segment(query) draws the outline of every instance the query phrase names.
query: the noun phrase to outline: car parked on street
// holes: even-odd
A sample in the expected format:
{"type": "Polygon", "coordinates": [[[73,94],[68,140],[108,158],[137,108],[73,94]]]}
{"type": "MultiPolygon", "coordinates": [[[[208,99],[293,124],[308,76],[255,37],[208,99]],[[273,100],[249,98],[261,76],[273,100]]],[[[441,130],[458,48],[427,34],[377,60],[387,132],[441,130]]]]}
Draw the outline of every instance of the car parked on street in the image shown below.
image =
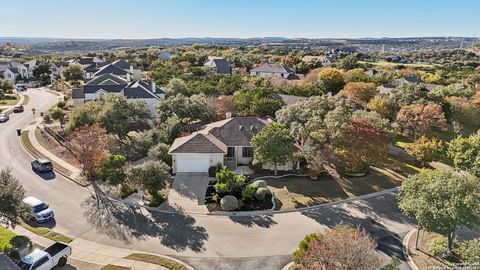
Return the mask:
{"type": "Polygon", "coordinates": [[[13,112],[15,113],[19,113],[24,111],[24,107],[22,105],[18,105],[14,107],[13,112]]]}
{"type": "Polygon", "coordinates": [[[36,198],[31,196],[30,196],[23,199],[24,203],[29,206],[31,213],[31,215],[32,219],[39,223],[41,223],[49,220],[54,218],[54,214],[47,204],[36,198]]]}
{"type": "Polygon", "coordinates": [[[9,120],[9,116],[6,114],[0,113],[0,122],[5,122],[9,120]]]}
{"type": "Polygon", "coordinates": [[[49,159],[45,158],[38,158],[40,159],[36,159],[31,162],[32,170],[33,170],[38,173],[46,172],[50,172],[53,171],[53,164],[49,159]]]}
{"type": "Polygon", "coordinates": [[[17,84],[15,87],[17,91],[27,91],[27,85],[23,84],[17,84]]]}
{"type": "Polygon", "coordinates": [[[68,257],[71,255],[72,251],[71,247],[63,243],[57,242],[49,247],[43,250],[35,250],[20,260],[18,266],[22,270],[48,270],[53,269],[58,266],[61,267],[66,265],[68,257]]]}

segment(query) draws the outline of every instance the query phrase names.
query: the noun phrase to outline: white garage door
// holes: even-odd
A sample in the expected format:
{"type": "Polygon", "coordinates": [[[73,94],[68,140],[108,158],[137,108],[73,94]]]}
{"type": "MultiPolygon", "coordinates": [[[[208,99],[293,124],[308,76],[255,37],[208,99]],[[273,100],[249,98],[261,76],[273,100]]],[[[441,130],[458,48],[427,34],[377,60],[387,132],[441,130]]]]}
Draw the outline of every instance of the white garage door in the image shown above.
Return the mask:
{"type": "Polygon", "coordinates": [[[176,162],[177,172],[208,172],[209,166],[209,158],[206,154],[206,156],[195,157],[189,156],[183,156],[179,155],[178,157],[177,155],[176,162]]]}

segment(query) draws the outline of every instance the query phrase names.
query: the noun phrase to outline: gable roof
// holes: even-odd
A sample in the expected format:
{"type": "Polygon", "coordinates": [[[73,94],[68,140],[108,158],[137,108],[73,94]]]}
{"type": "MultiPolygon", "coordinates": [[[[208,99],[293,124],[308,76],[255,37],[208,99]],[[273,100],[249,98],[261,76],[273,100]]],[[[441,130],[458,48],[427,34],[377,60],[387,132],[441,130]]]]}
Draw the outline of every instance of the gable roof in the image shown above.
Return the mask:
{"type": "Polygon", "coordinates": [[[104,82],[110,82],[110,84],[121,85],[126,85],[128,84],[127,80],[113,74],[108,73],[97,76],[93,78],[84,85],[99,85],[103,83],[105,85],[106,83],[104,82]]]}
{"type": "Polygon", "coordinates": [[[111,64],[121,69],[125,70],[130,69],[130,65],[132,65],[127,61],[123,59],[120,59],[115,61],[111,64]]]}
{"type": "Polygon", "coordinates": [[[70,64],[69,63],[64,61],[63,61],[59,61],[61,62],[53,62],[52,64],[56,66],[58,68],[63,67],[61,66],[66,67],[70,64]]]}
{"type": "Polygon", "coordinates": [[[292,69],[284,65],[276,64],[264,64],[259,67],[252,69],[251,72],[255,72],[274,73],[294,73],[292,69]]]}
{"type": "Polygon", "coordinates": [[[230,62],[222,58],[215,58],[211,59],[204,64],[204,66],[212,68],[216,68],[215,69],[218,74],[230,74],[231,72],[230,62]]]}
{"type": "Polygon", "coordinates": [[[2,72],[2,73],[7,69],[12,67],[16,67],[20,65],[19,63],[12,61],[0,61],[0,72],[2,72]]]}
{"type": "Polygon", "coordinates": [[[176,139],[170,148],[169,153],[226,153],[227,148],[230,146],[244,146],[249,147],[251,138],[262,129],[268,122],[255,117],[234,117],[231,118],[215,122],[205,125],[203,129],[190,135],[176,139]],[[199,138],[200,135],[204,136],[206,138],[199,138]],[[217,148],[218,148],[223,152],[218,152],[217,148]],[[212,144],[216,146],[216,148],[212,147],[212,144]]]}
{"type": "Polygon", "coordinates": [[[309,98],[305,97],[292,95],[279,94],[275,93],[273,94],[273,98],[278,100],[282,102],[285,105],[289,105],[297,103],[298,102],[305,101],[309,98]]]}
{"type": "Polygon", "coordinates": [[[18,67],[10,67],[6,69],[8,70],[15,74],[19,74],[19,70],[18,67]]]}
{"type": "Polygon", "coordinates": [[[116,66],[112,64],[109,64],[101,68],[96,72],[92,75],[95,77],[95,76],[99,76],[105,74],[112,74],[120,76],[126,76],[129,72],[116,66]]]}
{"type": "Polygon", "coordinates": [[[195,132],[190,135],[176,139],[170,148],[169,153],[227,153],[227,146],[213,136],[212,134],[206,133],[195,132]]]}
{"type": "Polygon", "coordinates": [[[156,94],[164,94],[163,90],[157,87],[156,88],[158,92],[154,93],[151,90],[151,85],[149,85],[147,81],[139,80],[141,81],[137,81],[133,82],[123,89],[123,94],[128,98],[151,98],[160,99],[158,95],[156,94]]]}

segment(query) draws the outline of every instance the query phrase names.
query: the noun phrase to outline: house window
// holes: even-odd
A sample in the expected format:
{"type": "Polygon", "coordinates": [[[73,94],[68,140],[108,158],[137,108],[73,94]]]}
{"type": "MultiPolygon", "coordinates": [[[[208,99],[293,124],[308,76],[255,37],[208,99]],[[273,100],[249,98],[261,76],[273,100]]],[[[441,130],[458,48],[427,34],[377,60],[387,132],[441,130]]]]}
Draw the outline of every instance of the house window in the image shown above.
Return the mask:
{"type": "Polygon", "coordinates": [[[235,148],[233,147],[228,147],[227,152],[227,153],[226,157],[235,157],[235,148]]]}
{"type": "Polygon", "coordinates": [[[242,157],[253,157],[253,148],[251,147],[243,147],[242,150],[242,157]]]}

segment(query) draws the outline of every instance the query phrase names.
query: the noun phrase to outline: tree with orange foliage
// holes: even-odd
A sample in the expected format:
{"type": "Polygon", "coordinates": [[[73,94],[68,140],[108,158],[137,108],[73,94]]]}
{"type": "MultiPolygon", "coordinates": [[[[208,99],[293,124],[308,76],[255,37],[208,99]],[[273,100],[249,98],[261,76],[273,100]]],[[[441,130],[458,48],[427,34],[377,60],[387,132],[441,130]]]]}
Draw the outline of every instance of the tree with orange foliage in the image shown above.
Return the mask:
{"type": "Polygon", "coordinates": [[[104,160],[108,157],[110,150],[114,147],[116,140],[113,135],[109,135],[106,130],[97,124],[80,127],[70,134],[68,138],[68,147],[74,154],[83,167],[83,172],[89,180],[96,177],[99,168],[104,160]]]}
{"type": "Polygon", "coordinates": [[[368,168],[369,164],[373,162],[380,161],[386,158],[388,153],[388,137],[382,129],[375,127],[368,123],[365,119],[357,118],[347,125],[343,132],[340,145],[336,151],[342,161],[344,162],[347,169],[352,172],[358,172],[365,168],[368,168]]]}
{"type": "Polygon", "coordinates": [[[345,86],[342,92],[342,93],[350,99],[354,101],[359,102],[366,104],[367,103],[375,96],[376,92],[376,88],[375,84],[371,83],[359,82],[350,82],[345,85],[345,86]]]}
{"type": "Polygon", "coordinates": [[[419,135],[430,135],[433,131],[440,130],[444,131],[448,128],[444,113],[441,106],[437,104],[413,104],[411,105],[406,105],[401,107],[398,113],[396,121],[401,127],[407,135],[413,135],[415,141],[419,135]]]}

